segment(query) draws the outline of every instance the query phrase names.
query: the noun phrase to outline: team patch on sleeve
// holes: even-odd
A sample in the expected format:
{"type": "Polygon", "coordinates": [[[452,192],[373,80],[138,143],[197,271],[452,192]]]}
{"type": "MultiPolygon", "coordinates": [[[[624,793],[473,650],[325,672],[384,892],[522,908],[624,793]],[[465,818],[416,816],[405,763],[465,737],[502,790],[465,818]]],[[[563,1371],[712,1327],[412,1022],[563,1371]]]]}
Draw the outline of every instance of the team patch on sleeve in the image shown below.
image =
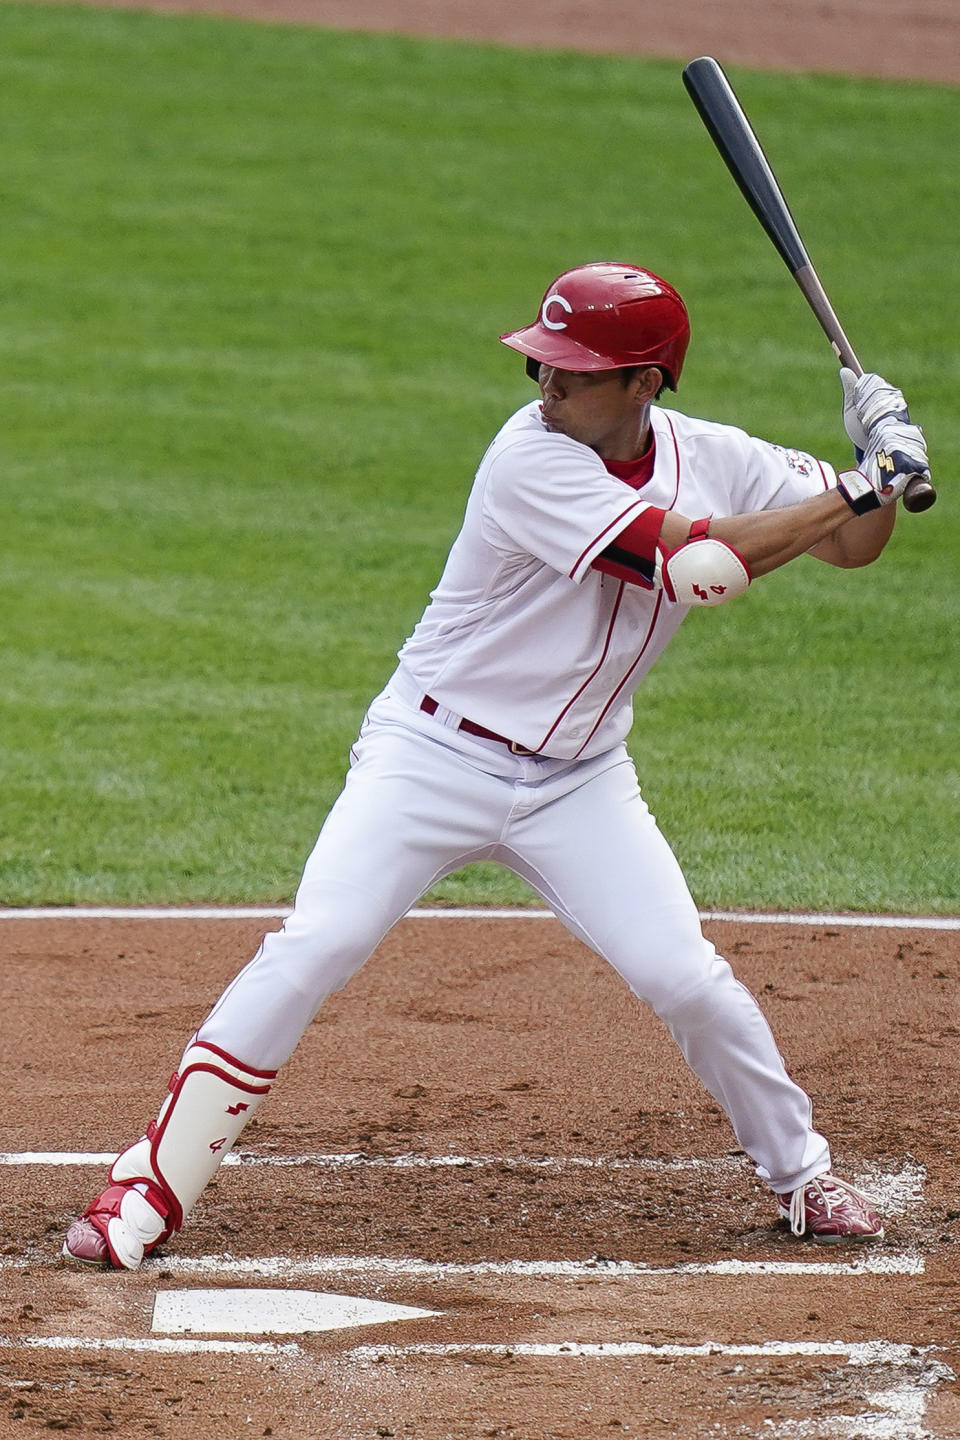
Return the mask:
{"type": "Polygon", "coordinates": [[[649,589],[654,589],[658,548],[657,544],[666,510],[650,505],[634,518],[592,562],[593,567],[620,580],[649,589]]]}
{"type": "Polygon", "coordinates": [[[789,468],[803,477],[807,478],[815,473],[815,461],[810,455],[793,448],[786,448],[777,444],[772,444],[771,448],[781,455],[789,468]]]}

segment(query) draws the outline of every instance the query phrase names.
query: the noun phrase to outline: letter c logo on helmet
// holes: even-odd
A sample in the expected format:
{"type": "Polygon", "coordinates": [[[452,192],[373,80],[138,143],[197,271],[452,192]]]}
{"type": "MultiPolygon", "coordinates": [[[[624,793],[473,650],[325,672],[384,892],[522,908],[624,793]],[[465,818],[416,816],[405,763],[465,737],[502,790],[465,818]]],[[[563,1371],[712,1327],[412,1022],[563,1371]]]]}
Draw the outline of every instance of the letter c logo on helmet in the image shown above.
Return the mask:
{"type": "Polygon", "coordinates": [[[551,305],[559,305],[568,315],[573,313],[573,306],[561,295],[556,293],[547,296],[544,300],[541,309],[541,322],[548,329],[552,331],[559,331],[567,328],[567,322],[563,320],[552,320],[547,313],[551,305]]]}

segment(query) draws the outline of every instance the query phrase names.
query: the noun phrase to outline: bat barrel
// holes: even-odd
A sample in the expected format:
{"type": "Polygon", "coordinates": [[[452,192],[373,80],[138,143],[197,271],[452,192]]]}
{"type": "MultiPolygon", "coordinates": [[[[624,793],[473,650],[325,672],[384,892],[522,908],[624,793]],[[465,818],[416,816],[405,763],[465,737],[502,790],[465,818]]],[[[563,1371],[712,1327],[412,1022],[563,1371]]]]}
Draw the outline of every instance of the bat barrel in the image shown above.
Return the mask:
{"type": "Polygon", "coordinates": [[[689,62],[681,76],[704,124],[746,200],[792,273],[811,264],[795,222],[761,145],[721,67],[713,57],[701,57],[689,62]]]}

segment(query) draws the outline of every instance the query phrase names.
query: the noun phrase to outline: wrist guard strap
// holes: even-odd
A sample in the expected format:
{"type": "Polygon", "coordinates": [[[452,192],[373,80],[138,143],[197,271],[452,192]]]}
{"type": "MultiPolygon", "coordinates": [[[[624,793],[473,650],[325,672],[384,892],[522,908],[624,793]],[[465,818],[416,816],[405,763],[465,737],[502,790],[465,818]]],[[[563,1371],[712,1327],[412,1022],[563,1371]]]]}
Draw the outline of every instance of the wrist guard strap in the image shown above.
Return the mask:
{"type": "Polygon", "coordinates": [[[857,470],[841,472],[837,480],[837,489],[855,514],[864,514],[881,507],[882,502],[876,490],[867,477],[857,470]]]}

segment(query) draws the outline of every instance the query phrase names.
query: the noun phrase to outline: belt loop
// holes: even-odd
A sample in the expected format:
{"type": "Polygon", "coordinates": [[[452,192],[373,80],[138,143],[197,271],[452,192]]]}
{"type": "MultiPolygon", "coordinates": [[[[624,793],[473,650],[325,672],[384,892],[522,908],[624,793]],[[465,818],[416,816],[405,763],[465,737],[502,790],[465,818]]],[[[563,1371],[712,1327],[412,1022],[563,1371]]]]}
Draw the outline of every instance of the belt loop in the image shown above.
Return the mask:
{"type": "Polygon", "coordinates": [[[449,729],[458,730],[461,726],[462,717],[441,704],[429,695],[425,694],[419,704],[419,709],[431,716],[440,724],[449,729]]]}

